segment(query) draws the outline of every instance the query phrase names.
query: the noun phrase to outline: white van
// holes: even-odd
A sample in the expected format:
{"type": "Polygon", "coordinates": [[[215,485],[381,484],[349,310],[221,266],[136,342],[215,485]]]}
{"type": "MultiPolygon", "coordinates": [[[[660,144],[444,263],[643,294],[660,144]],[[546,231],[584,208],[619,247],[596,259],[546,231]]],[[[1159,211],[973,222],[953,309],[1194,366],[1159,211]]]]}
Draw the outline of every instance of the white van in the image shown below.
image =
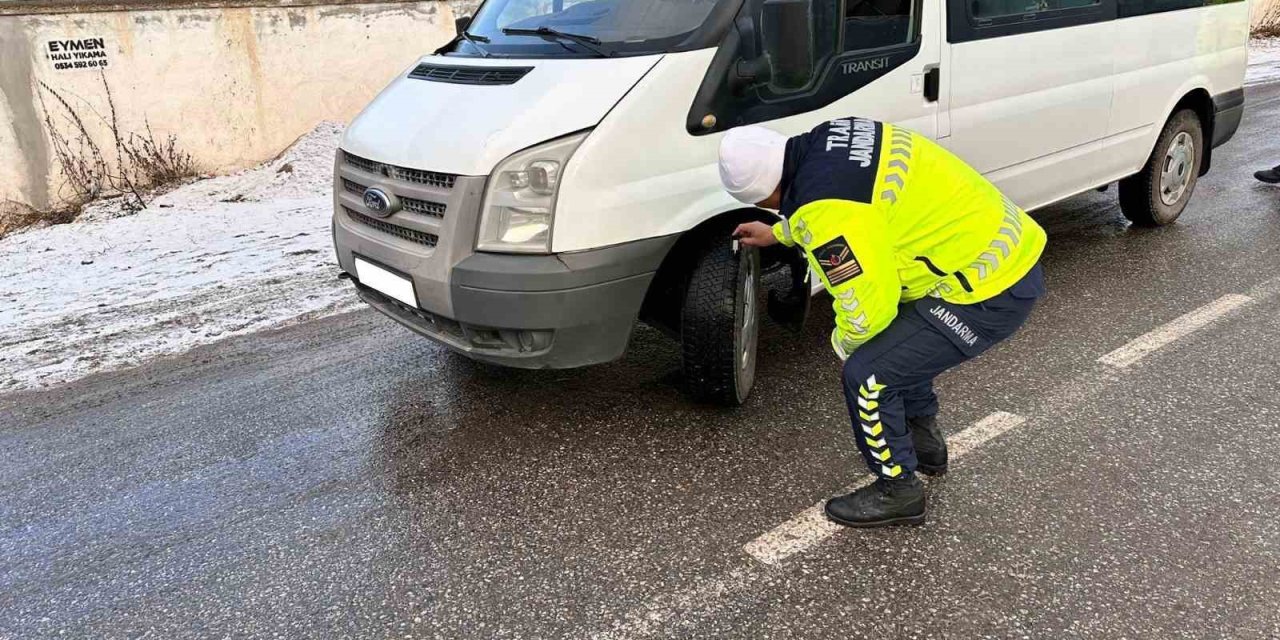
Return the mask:
{"type": "Polygon", "coordinates": [[[802,321],[810,286],[802,262],[786,248],[735,251],[727,234],[737,222],[773,215],[740,205],[722,191],[716,170],[717,144],[726,128],[757,122],[793,135],[834,117],[857,115],[890,121],[933,137],[990,177],[1013,200],[1029,210],[1118,180],[1121,209],[1135,224],[1164,225],[1179,216],[1217,146],[1232,136],[1242,116],[1249,8],[1244,1],[1169,0],[487,0],[472,19],[460,19],[458,37],[396,78],[349,126],[336,159],[334,236],[338,260],[367,303],[417,332],[478,360],[524,368],[569,368],[613,360],[623,355],[637,319],[648,322],[682,343],[686,388],[696,398],[728,404],[742,403],[753,385],[759,314],[765,309],[787,325],[802,321]],[[791,266],[777,290],[763,291],[760,275],[791,266]]]}

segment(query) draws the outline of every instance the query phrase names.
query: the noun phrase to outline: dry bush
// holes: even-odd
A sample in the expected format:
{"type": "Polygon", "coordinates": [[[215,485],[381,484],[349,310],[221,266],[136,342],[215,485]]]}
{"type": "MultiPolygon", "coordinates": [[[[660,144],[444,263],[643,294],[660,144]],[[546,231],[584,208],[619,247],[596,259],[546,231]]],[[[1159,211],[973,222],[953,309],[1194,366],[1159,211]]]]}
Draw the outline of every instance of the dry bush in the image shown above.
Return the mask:
{"type": "Polygon", "coordinates": [[[63,96],[40,80],[39,99],[45,126],[49,133],[55,156],[66,180],[65,187],[71,190],[71,197],[60,194],[72,206],[79,206],[100,196],[108,189],[108,174],[106,162],[99,147],[89,133],[82,118],[63,96]],[[58,112],[70,131],[67,135],[55,122],[53,113],[45,99],[46,92],[60,109],[58,112]]]}
{"type": "MultiPolygon", "coordinates": [[[[148,193],[178,184],[200,173],[192,157],[178,146],[176,135],[158,139],[146,119],[142,132],[126,132],[121,129],[111,89],[104,74],[100,74],[107,105],[107,114],[103,116],[87,106],[76,107],[61,93],[42,81],[38,82],[40,103],[44,123],[50,137],[55,157],[65,179],[64,192],[58,194],[58,200],[64,203],[57,211],[46,214],[45,219],[65,220],[69,212],[77,212],[88,202],[107,196],[124,196],[124,210],[137,211],[146,207],[148,193]],[[85,110],[104,122],[110,138],[109,144],[115,156],[109,160],[103,146],[93,137],[85,123],[85,110]]],[[[23,214],[15,217],[26,220],[31,215],[23,214]]]]}
{"type": "Polygon", "coordinates": [[[1255,37],[1280,37],[1280,0],[1273,0],[1268,8],[1264,9],[1259,18],[1254,25],[1252,35],[1255,37]]]}
{"type": "Polygon", "coordinates": [[[178,184],[189,178],[199,175],[199,170],[191,156],[178,147],[176,137],[172,134],[163,139],[157,139],[151,129],[149,122],[145,122],[145,132],[141,134],[131,133],[123,148],[130,167],[134,172],[134,180],[151,188],[178,184]]]}
{"type": "Polygon", "coordinates": [[[59,224],[70,222],[79,214],[79,208],[63,208],[56,210],[42,211],[21,203],[7,200],[0,202],[0,239],[14,231],[42,223],[59,224]]]}
{"type": "Polygon", "coordinates": [[[146,207],[149,194],[178,184],[200,173],[192,157],[180,148],[174,135],[158,139],[146,119],[142,132],[125,132],[120,126],[112,92],[104,74],[100,74],[107,108],[105,117],[86,104],[74,104],[62,93],[42,81],[38,81],[38,96],[44,125],[49,135],[53,152],[65,181],[54,198],[59,204],[46,212],[12,201],[0,202],[0,238],[18,229],[42,223],[59,224],[74,221],[86,203],[103,198],[122,197],[122,209],[133,213],[146,207]],[[95,139],[85,122],[91,117],[103,121],[110,140],[104,144],[95,139]]]}

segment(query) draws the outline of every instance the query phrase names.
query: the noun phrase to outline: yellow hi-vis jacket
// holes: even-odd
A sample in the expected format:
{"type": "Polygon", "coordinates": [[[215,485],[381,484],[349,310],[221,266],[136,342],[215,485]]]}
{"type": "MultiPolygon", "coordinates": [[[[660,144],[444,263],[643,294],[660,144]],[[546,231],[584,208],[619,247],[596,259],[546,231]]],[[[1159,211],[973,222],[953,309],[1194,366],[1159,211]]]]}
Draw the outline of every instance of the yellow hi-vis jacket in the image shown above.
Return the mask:
{"type": "Polygon", "coordinates": [[[811,267],[834,298],[836,325],[831,337],[833,348],[842,359],[887,327],[897,314],[899,304],[930,296],[958,304],[973,304],[992,298],[1017,282],[1036,264],[1047,241],[1043,229],[975,170],[925,136],[885,123],[856,117],[834,120],[789,140],[783,174],[782,221],[773,226],[774,235],[785,245],[803,247],[811,267]]]}

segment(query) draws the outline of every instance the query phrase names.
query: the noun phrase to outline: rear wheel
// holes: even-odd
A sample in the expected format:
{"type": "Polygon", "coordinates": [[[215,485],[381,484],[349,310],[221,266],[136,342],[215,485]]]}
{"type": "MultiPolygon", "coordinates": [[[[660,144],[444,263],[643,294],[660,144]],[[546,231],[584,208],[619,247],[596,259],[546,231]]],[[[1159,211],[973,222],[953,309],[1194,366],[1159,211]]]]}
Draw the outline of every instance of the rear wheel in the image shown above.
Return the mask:
{"type": "Polygon", "coordinates": [[[1158,226],[1172,223],[1181,214],[1190,198],[1198,179],[1200,163],[1204,149],[1203,131],[1199,117],[1191,109],[1184,109],[1175,113],[1166,124],[1149,159],[1140,172],[1119,182],[1119,198],[1122,214],[1137,225],[1158,226]]]}
{"type": "Polygon", "coordinates": [[[682,306],[680,331],[682,346],[684,379],[688,393],[697,400],[736,407],[746,400],[754,384],[757,346],[760,323],[760,278],[761,262],[758,250],[744,246],[733,252],[728,236],[712,234],[699,248],[699,254],[693,265],[682,306]]]}

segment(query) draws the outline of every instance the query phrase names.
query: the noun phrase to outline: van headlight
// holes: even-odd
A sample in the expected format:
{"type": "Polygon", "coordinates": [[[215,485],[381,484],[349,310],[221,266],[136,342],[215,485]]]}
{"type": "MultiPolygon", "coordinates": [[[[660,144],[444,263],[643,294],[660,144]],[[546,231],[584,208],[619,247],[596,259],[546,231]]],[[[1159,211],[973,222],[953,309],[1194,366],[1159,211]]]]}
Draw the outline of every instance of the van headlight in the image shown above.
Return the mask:
{"type": "Polygon", "coordinates": [[[587,136],[587,131],[561,138],[514,154],[501,162],[494,170],[486,187],[477,243],[477,250],[498,252],[549,253],[554,211],[563,170],[571,155],[587,136]]]}

